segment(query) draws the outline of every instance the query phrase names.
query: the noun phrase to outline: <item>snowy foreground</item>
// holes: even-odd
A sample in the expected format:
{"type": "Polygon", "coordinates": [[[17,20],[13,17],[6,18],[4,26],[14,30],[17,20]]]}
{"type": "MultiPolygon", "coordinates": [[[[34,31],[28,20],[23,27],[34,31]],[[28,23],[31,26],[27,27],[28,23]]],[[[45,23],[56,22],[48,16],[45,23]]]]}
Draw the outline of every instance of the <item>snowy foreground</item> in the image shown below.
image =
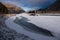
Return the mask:
{"type": "Polygon", "coordinates": [[[8,27],[15,30],[19,33],[25,34],[26,35],[36,40],[59,40],[60,36],[60,16],[30,16],[27,14],[18,14],[15,16],[13,16],[7,19],[5,22],[8,27]],[[30,31],[25,30],[23,27],[18,24],[14,23],[14,21],[16,18],[17,16],[20,20],[22,15],[24,17],[30,20],[27,22],[30,22],[38,26],[39,27],[46,29],[52,32],[52,34],[56,37],[51,37],[39,34],[35,33],[34,33],[30,31]]]}

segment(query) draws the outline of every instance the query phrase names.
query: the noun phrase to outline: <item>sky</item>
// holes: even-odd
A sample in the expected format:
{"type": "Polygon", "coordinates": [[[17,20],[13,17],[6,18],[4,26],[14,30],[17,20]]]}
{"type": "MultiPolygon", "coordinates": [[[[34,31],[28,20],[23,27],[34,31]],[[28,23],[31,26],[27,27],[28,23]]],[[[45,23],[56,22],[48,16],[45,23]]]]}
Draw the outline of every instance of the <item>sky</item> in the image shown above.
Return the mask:
{"type": "Polygon", "coordinates": [[[16,5],[21,7],[21,8],[27,12],[28,11],[40,9],[45,9],[46,8],[55,2],[57,0],[1,0],[1,2],[6,3],[12,3],[16,5]]]}

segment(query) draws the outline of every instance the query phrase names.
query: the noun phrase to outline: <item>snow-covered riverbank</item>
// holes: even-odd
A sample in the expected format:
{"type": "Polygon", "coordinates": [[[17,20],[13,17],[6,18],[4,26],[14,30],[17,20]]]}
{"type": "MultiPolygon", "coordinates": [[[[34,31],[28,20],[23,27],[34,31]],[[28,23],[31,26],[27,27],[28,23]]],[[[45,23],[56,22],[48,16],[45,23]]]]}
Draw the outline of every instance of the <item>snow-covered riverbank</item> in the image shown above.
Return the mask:
{"type": "Polygon", "coordinates": [[[26,14],[21,14],[19,15],[13,16],[7,19],[5,22],[8,27],[15,30],[19,33],[25,34],[26,35],[36,40],[59,40],[56,38],[60,37],[58,36],[60,33],[60,19],[59,21],[60,17],[60,16],[30,16],[26,14]],[[15,23],[14,22],[14,21],[16,17],[20,18],[20,16],[23,16],[29,19],[31,21],[28,21],[42,28],[44,28],[53,32],[54,33],[56,33],[55,37],[56,36],[55,38],[51,37],[45,36],[39,34],[33,33],[24,29],[23,27],[15,23]]]}

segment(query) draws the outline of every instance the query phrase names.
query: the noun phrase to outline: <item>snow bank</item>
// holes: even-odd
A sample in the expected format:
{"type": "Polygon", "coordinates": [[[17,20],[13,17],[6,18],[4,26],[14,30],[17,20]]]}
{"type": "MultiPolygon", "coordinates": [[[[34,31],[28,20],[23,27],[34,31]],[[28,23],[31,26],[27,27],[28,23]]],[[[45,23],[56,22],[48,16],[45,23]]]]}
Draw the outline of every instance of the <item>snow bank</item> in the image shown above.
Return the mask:
{"type": "Polygon", "coordinates": [[[21,14],[19,15],[13,16],[9,18],[5,21],[6,25],[12,29],[16,30],[18,33],[21,33],[26,35],[36,40],[58,40],[55,38],[51,37],[45,36],[38,34],[30,32],[24,29],[24,28],[17,24],[13,22],[17,16],[19,19],[21,15],[22,16],[23,16],[29,19],[31,21],[28,21],[42,28],[44,28],[53,32],[54,33],[56,33],[53,35],[57,36],[57,38],[60,36],[58,36],[60,32],[59,33],[60,29],[60,19],[59,21],[60,17],[60,16],[30,16],[26,14],[21,14]],[[57,30],[56,31],[56,29],[57,29],[57,30]]]}

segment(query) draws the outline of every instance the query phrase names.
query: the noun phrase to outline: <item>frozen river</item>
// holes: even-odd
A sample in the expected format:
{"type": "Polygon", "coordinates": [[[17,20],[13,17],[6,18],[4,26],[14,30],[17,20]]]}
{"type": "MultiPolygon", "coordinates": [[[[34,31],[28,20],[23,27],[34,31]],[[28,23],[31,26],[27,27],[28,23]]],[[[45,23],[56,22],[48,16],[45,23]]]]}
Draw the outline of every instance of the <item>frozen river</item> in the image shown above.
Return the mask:
{"type": "Polygon", "coordinates": [[[8,27],[15,30],[19,33],[25,34],[26,35],[36,40],[59,40],[60,34],[60,16],[30,16],[26,14],[22,14],[18,15],[18,14],[15,16],[13,16],[7,19],[5,22],[8,27]],[[28,22],[32,23],[38,26],[39,27],[46,29],[52,32],[52,34],[56,37],[51,37],[39,34],[29,31],[25,30],[23,27],[13,21],[16,19],[17,16],[20,20],[21,19],[21,15],[22,16],[28,19],[29,21],[28,22]]]}

